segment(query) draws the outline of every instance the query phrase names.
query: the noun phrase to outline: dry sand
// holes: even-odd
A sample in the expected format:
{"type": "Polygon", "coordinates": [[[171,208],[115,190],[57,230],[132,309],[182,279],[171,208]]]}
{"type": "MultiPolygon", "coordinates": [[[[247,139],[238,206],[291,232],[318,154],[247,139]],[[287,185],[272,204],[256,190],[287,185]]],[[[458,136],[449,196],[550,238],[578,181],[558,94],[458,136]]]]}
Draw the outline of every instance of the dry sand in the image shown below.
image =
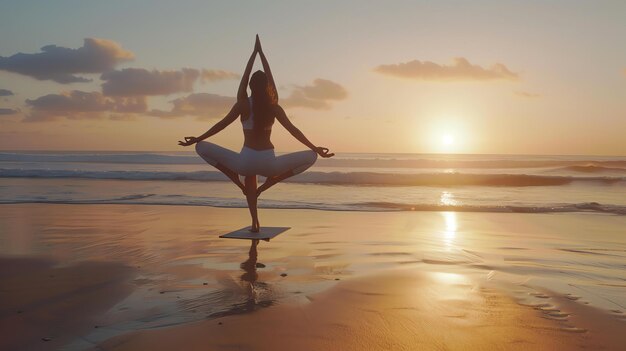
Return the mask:
{"type": "Polygon", "coordinates": [[[61,347],[113,350],[330,350],[561,350],[594,349],[619,350],[626,344],[625,321],[621,308],[623,283],[623,218],[616,216],[417,213],[374,213],[285,210],[263,210],[260,215],[266,225],[290,225],[295,228],[253,251],[249,241],[218,239],[216,235],[245,226],[246,210],[199,207],[96,205],[23,205],[0,205],[0,282],[0,350],[55,350],[61,347]],[[609,277],[598,288],[582,284],[580,276],[609,277]],[[595,293],[581,296],[570,294],[568,289],[584,287],[595,293]],[[586,242],[590,229],[596,234],[586,242]]]}

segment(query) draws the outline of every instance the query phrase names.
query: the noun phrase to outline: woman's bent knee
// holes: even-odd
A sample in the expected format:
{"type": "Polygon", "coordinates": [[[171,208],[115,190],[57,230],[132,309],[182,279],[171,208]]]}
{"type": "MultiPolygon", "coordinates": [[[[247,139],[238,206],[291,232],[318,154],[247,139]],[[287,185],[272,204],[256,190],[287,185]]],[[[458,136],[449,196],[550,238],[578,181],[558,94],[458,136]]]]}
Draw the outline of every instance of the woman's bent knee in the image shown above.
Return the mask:
{"type": "Polygon", "coordinates": [[[315,151],[311,150],[307,151],[306,150],[306,155],[305,160],[307,167],[305,168],[308,168],[312,166],[316,161],[318,157],[318,155],[315,151]]]}
{"type": "Polygon", "coordinates": [[[204,146],[202,145],[206,142],[202,141],[200,141],[196,143],[195,146],[196,153],[200,154],[202,149],[203,149],[204,146]]]}
{"type": "Polygon", "coordinates": [[[208,142],[202,141],[196,143],[195,147],[196,153],[200,156],[208,163],[214,166],[218,163],[216,159],[215,158],[211,156],[210,147],[212,144],[208,142]]]}
{"type": "Polygon", "coordinates": [[[298,174],[303,172],[309,168],[316,162],[318,155],[317,153],[311,150],[309,151],[305,151],[304,157],[302,157],[302,165],[301,165],[297,167],[292,170],[293,174],[298,174]]]}
{"type": "Polygon", "coordinates": [[[195,149],[198,154],[199,154],[203,151],[207,150],[212,143],[204,141],[200,141],[195,144],[195,149]]]}

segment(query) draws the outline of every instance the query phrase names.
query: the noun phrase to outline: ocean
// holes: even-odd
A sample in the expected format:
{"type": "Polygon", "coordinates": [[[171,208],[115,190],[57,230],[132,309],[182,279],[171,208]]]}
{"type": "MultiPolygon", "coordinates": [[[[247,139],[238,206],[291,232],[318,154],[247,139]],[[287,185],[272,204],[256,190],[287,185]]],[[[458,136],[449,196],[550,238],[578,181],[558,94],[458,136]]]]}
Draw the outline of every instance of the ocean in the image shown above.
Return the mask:
{"type": "MultiPolygon", "coordinates": [[[[286,208],[353,211],[442,211],[539,213],[562,212],[597,212],[626,216],[626,157],[574,156],[398,154],[340,153],[329,159],[319,159],[311,169],[284,182],[263,193],[259,201],[260,208],[286,208]]],[[[95,151],[73,152],[45,151],[0,151],[0,203],[137,204],[184,205],[226,207],[246,207],[246,202],[240,190],[192,151],[168,152],[111,152],[95,151]]]]}

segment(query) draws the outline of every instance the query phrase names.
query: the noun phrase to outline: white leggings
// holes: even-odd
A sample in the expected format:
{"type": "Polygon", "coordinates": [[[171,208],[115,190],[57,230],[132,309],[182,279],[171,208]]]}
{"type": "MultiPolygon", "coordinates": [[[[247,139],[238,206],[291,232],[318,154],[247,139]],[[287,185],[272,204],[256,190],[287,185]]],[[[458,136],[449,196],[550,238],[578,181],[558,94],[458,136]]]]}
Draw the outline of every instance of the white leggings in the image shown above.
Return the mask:
{"type": "Polygon", "coordinates": [[[314,164],[317,158],[317,153],[311,150],[295,152],[279,156],[275,156],[274,149],[256,150],[244,146],[239,154],[235,152],[212,143],[204,141],[196,142],[196,152],[208,163],[214,166],[218,163],[239,174],[245,176],[259,175],[267,177],[279,176],[291,170],[295,175],[303,172],[314,164]]]}

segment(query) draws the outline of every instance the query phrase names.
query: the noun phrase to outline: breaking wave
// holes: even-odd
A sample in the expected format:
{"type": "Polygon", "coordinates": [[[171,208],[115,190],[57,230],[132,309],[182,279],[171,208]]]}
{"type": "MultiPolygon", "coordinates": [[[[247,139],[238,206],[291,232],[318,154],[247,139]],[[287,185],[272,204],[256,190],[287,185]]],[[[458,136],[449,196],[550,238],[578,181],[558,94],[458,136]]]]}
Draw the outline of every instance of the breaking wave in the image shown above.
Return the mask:
{"type": "Polygon", "coordinates": [[[622,173],[626,174],[626,168],[614,167],[609,167],[591,164],[589,165],[575,165],[564,167],[563,166],[562,170],[574,172],[589,173],[622,173]]]}
{"type": "MultiPolygon", "coordinates": [[[[389,186],[482,186],[505,187],[550,186],[567,185],[574,182],[594,183],[604,185],[609,185],[625,181],[626,177],[592,177],[558,176],[519,174],[483,174],[461,173],[441,173],[419,174],[360,172],[317,172],[311,171],[296,176],[287,180],[287,182],[338,185],[389,186]]],[[[139,180],[156,180],[169,181],[176,180],[199,181],[227,181],[226,177],[219,172],[211,171],[178,172],[162,171],[92,171],[70,170],[32,169],[0,169],[0,178],[73,178],[96,179],[139,180]]]]}
{"type": "MultiPolygon", "coordinates": [[[[626,161],[623,157],[608,159],[578,158],[574,159],[557,156],[540,156],[536,157],[514,156],[484,155],[435,155],[421,156],[415,155],[383,154],[366,158],[350,155],[339,155],[330,159],[318,159],[316,165],[326,167],[389,168],[471,168],[478,169],[501,168],[544,168],[575,167],[571,170],[576,171],[605,168],[626,169],[626,161]]],[[[70,153],[38,152],[27,153],[21,152],[0,152],[0,162],[51,162],[74,163],[108,163],[131,164],[205,164],[203,160],[194,153],[169,153],[96,152],[70,153]]]]}

